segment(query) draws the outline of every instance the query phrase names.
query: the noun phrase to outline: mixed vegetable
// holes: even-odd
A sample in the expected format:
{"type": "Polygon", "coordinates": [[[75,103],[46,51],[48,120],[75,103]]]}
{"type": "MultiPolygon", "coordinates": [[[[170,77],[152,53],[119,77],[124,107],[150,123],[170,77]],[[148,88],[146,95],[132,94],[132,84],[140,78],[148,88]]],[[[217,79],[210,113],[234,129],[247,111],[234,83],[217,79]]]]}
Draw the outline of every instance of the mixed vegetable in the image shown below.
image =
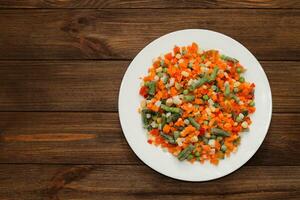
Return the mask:
{"type": "Polygon", "coordinates": [[[249,114],[255,112],[254,93],[255,84],[246,82],[242,74],[246,69],[241,65],[237,59],[222,55],[216,50],[212,50],[204,51],[199,49],[197,43],[191,45],[186,47],[181,47],[175,46],[173,51],[155,60],[149,70],[148,75],[143,78],[142,84],[140,90],[140,95],[144,98],[141,103],[140,113],[141,113],[144,126],[148,131],[148,143],[165,148],[181,161],[188,159],[190,162],[199,161],[202,163],[207,160],[214,164],[218,164],[219,160],[230,155],[231,152],[235,152],[240,142],[240,133],[247,130],[251,122],[249,114]]]}

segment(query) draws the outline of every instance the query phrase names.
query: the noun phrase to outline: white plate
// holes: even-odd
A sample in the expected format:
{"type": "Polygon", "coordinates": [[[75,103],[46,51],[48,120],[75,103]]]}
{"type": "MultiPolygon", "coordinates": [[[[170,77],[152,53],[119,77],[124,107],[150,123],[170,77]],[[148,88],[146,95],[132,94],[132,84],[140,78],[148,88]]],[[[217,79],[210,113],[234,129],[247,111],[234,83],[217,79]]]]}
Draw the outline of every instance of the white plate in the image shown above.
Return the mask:
{"type": "Polygon", "coordinates": [[[120,89],[119,98],[119,115],[122,128],[127,141],[130,146],[137,156],[147,165],[156,171],[167,176],[177,179],[188,181],[206,181],[222,177],[238,169],[252,157],[261,145],[266,135],[270,123],[272,111],[272,100],[270,87],[265,73],[256,58],[241,44],[235,40],[225,35],[213,31],[197,29],[188,29],[170,33],[155,40],[142,49],[130,64],[123,78],[120,89]],[[175,45],[182,46],[190,45],[195,41],[203,50],[216,49],[224,54],[238,59],[243,66],[247,69],[245,76],[246,80],[256,84],[255,93],[256,112],[251,117],[253,122],[250,127],[250,131],[242,134],[241,144],[236,153],[232,153],[230,157],[220,161],[219,165],[215,166],[207,162],[204,164],[197,163],[181,162],[174,156],[153,145],[147,143],[146,131],[142,126],[141,117],[137,110],[140,104],[141,99],[139,92],[141,77],[147,74],[147,70],[152,64],[153,59],[172,50],[175,45]]]}

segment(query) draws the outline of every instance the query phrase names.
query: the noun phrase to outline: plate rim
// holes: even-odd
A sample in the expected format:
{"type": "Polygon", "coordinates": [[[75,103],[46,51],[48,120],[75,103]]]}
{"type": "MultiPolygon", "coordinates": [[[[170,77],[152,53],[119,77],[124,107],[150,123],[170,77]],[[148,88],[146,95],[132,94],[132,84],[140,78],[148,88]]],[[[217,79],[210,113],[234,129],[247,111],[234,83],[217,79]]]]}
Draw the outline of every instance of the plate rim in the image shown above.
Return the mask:
{"type": "Polygon", "coordinates": [[[122,78],[119,90],[118,101],[118,115],[122,130],[122,132],[125,138],[127,143],[138,159],[140,160],[147,166],[156,172],[160,174],[176,180],[184,181],[189,182],[204,182],[209,181],[216,180],[231,174],[239,169],[247,163],[257,152],[260,148],[266,137],[268,133],[270,127],[273,111],[273,106],[272,91],[270,85],[270,83],[268,77],[263,68],[256,57],[241,43],[237,40],[229,36],[219,32],[207,29],[182,29],[176,31],[170,32],[159,37],[149,42],[146,46],[142,48],[129,64],[122,78]],[[145,162],[138,154],[131,145],[129,141],[127,136],[124,131],[122,119],[120,111],[121,103],[121,95],[124,85],[124,80],[131,66],[135,59],[147,49],[150,45],[154,43],[158,40],[162,39],[171,35],[176,34],[180,32],[189,32],[192,31],[192,32],[197,31],[210,32],[232,40],[238,43],[242,47],[251,55],[252,55],[255,60],[258,64],[259,68],[262,73],[262,75],[266,78],[267,88],[269,93],[268,98],[270,100],[269,105],[270,112],[269,113],[267,120],[266,128],[263,139],[260,142],[260,143],[253,153],[246,161],[236,168],[235,168],[228,173],[222,175],[217,177],[210,178],[203,180],[196,180],[188,179],[177,177],[172,176],[159,171],[145,162]]]}

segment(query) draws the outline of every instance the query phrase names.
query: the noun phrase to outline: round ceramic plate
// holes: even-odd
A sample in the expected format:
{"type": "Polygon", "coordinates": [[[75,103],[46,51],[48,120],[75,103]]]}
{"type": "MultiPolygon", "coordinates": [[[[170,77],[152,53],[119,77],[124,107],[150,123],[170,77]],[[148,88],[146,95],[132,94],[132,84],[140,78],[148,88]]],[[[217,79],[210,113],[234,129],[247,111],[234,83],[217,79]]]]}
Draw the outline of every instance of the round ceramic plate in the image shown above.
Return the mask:
{"type": "Polygon", "coordinates": [[[127,141],[130,146],[137,156],[147,165],[156,171],[167,176],[177,179],[188,181],[205,181],[215,179],[229,174],[236,170],[246,163],[255,153],[263,142],[269,127],[272,111],[272,100],[270,87],[265,73],[258,61],[250,52],[250,51],[237,41],[223,34],[208,30],[194,29],[189,29],[170,33],[155,40],[141,50],[128,67],[121,84],[119,96],[119,115],[122,128],[127,141]],[[250,131],[242,134],[241,143],[236,153],[232,153],[230,157],[220,161],[218,166],[214,166],[208,162],[201,164],[198,162],[192,164],[186,161],[181,162],[175,157],[169,153],[164,151],[160,148],[154,146],[147,143],[147,138],[146,131],[142,126],[141,117],[137,110],[140,105],[141,98],[139,94],[140,85],[141,81],[140,77],[145,76],[149,67],[152,65],[152,60],[163,54],[170,52],[175,45],[182,46],[190,45],[195,41],[203,50],[215,49],[220,51],[220,53],[236,58],[247,70],[245,74],[246,81],[256,83],[255,94],[256,111],[251,117],[253,122],[250,127],[250,131]]]}

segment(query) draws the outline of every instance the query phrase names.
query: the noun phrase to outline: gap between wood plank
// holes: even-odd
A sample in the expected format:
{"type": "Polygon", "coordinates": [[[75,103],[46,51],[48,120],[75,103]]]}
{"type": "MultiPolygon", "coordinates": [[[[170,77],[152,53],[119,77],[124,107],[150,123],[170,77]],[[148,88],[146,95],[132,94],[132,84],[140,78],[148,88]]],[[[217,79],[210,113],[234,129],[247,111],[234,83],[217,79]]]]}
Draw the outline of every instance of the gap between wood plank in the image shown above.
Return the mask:
{"type": "MultiPolygon", "coordinates": [[[[35,62],[39,61],[44,62],[50,61],[53,62],[57,61],[62,62],[75,61],[82,62],[91,61],[89,62],[96,61],[116,61],[133,61],[134,58],[124,58],[102,59],[92,59],[94,58],[88,59],[81,59],[83,58],[75,59],[56,59],[58,58],[52,59],[1,59],[0,57],[0,61],[3,62],[10,62],[19,61],[30,62],[34,61],[35,62]]],[[[260,60],[256,59],[260,62],[299,62],[300,64],[300,60],[273,60],[275,59],[270,60],[266,59],[260,60]]]]}
{"type": "Polygon", "coordinates": [[[0,10],[205,10],[238,10],[269,10],[300,10],[300,8],[276,8],[256,7],[248,7],[250,8],[244,7],[240,7],[242,8],[236,7],[231,8],[229,7],[207,8],[199,7],[192,7],[194,8],[188,7],[178,7],[158,8],[153,7],[145,8],[99,8],[61,8],[57,7],[49,8],[20,8],[14,7],[16,8],[1,7],[0,5],[0,10]]]}

